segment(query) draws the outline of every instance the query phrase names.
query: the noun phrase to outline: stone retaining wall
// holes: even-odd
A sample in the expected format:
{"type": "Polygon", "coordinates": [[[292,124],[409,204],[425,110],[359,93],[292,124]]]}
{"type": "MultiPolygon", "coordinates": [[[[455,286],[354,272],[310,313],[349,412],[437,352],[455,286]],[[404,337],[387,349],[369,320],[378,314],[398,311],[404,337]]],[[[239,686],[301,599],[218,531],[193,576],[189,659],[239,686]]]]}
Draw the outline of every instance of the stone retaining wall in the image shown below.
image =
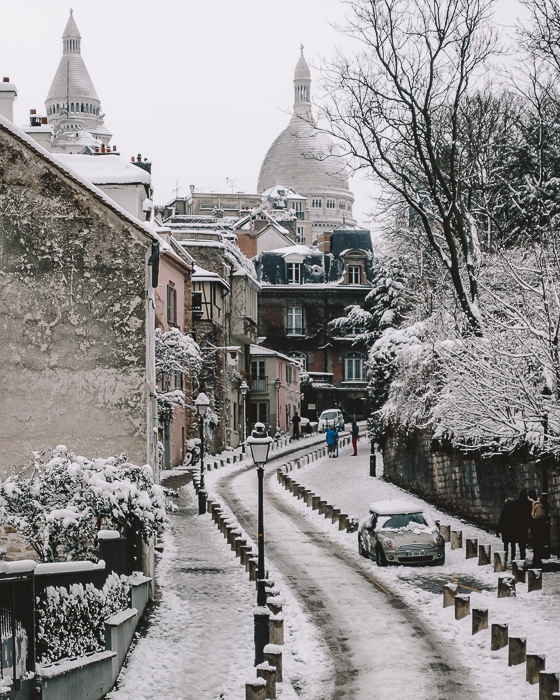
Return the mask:
{"type": "Polygon", "coordinates": [[[434,443],[429,432],[417,432],[405,436],[397,435],[388,435],[382,448],[384,464],[384,475],[387,480],[417,494],[428,501],[460,516],[465,516],[478,524],[494,529],[497,523],[502,506],[507,497],[516,497],[522,488],[534,488],[539,492],[548,490],[551,527],[551,546],[557,552],[560,548],[559,534],[560,522],[560,467],[552,460],[533,461],[519,457],[502,455],[485,458],[477,453],[462,453],[455,449],[434,443]]]}

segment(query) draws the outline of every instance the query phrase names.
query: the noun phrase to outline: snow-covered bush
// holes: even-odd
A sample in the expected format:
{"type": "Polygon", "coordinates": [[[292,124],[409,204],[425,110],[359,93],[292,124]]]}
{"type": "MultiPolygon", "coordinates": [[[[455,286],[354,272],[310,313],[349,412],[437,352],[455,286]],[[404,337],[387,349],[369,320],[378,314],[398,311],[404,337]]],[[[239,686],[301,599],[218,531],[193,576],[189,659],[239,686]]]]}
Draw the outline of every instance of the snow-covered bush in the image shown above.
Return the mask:
{"type": "Polygon", "coordinates": [[[38,656],[42,664],[54,662],[64,658],[82,656],[88,653],[105,650],[105,619],[128,607],[130,586],[126,577],[110,574],[102,590],[98,590],[91,584],[73,584],[68,589],[64,587],[48,587],[45,592],[45,597],[37,599],[38,656]]]}
{"type": "Polygon", "coordinates": [[[100,528],[116,529],[125,534],[127,528],[142,535],[145,541],[162,532],[167,521],[166,502],[162,488],[153,482],[153,473],[150,465],[138,466],[127,462],[126,456],[89,460],[67,451],[62,444],[44,458],[36,453],[30,472],[18,472],[0,483],[0,498],[4,503],[4,522],[16,528],[21,536],[31,545],[41,561],[96,559],[97,547],[96,533],[100,528]]]}

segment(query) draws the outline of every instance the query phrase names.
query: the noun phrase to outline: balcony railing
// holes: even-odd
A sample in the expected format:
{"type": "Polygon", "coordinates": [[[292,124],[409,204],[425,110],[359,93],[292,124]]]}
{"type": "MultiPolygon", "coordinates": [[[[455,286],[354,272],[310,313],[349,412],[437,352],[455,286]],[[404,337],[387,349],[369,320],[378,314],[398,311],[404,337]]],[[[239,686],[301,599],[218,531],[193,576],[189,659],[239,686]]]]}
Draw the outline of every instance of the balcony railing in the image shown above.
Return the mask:
{"type": "Polygon", "coordinates": [[[268,393],[269,389],[268,384],[268,377],[260,377],[256,378],[251,378],[250,383],[250,390],[252,394],[259,393],[268,393]]]}

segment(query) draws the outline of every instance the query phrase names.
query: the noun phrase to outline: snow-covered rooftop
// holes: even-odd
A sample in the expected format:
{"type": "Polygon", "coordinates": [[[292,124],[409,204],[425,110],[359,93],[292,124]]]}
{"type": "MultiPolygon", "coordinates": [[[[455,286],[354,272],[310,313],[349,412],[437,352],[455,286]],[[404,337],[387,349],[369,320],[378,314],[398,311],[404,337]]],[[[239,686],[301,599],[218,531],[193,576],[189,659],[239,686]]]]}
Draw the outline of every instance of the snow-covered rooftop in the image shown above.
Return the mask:
{"type": "Polygon", "coordinates": [[[90,155],[78,154],[54,154],[53,157],[63,165],[74,170],[93,183],[98,185],[113,184],[151,184],[151,178],[150,173],[115,154],[90,155]]]}

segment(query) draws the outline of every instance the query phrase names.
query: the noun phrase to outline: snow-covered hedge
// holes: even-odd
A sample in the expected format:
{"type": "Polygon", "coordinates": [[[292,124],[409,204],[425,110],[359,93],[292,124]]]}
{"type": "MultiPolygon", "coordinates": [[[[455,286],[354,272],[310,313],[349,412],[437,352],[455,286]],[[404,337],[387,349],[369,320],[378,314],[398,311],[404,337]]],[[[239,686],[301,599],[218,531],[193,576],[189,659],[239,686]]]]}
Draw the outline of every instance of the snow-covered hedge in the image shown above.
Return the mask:
{"type": "Polygon", "coordinates": [[[62,444],[46,456],[36,454],[30,469],[13,475],[0,484],[0,515],[5,523],[12,525],[33,548],[42,561],[89,559],[97,560],[97,530],[102,529],[117,529],[124,535],[127,528],[142,535],[145,541],[162,532],[167,521],[166,502],[162,488],[154,483],[150,465],[139,466],[129,463],[124,456],[90,460],[72,453],[62,444]]]}
{"type": "Polygon", "coordinates": [[[38,632],[38,657],[42,664],[56,662],[63,658],[83,656],[88,653],[105,650],[105,620],[116,613],[128,607],[130,586],[126,577],[110,574],[102,590],[98,590],[91,584],[75,584],[68,587],[47,587],[45,598],[38,598],[36,608],[38,632]]]}

